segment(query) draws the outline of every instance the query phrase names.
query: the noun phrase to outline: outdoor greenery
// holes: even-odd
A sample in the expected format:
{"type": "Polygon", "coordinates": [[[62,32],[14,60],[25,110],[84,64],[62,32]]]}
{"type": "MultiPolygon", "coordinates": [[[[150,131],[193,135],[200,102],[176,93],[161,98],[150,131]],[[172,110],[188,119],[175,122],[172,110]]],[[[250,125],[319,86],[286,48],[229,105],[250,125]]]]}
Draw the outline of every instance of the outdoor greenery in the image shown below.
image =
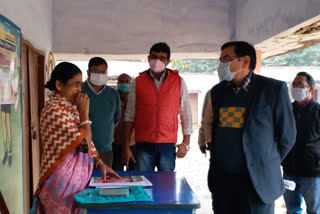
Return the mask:
{"type": "MultiPolygon", "coordinates": [[[[298,51],[292,52],[279,56],[272,57],[264,60],[262,60],[262,66],[320,66],[320,44],[318,44],[298,51]]],[[[209,73],[216,72],[218,65],[218,61],[213,59],[211,60],[173,60],[171,68],[175,70],[179,70],[179,72],[184,73],[209,73]]]]}
{"type": "Polygon", "coordinates": [[[216,71],[218,66],[218,62],[219,61],[211,59],[213,60],[174,60],[173,59],[171,68],[174,70],[178,70],[179,72],[186,73],[208,73],[216,71]]]}
{"type": "Polygon", "coordinates": [[[272,57],[268,59],[266,59],[262,61],[262,66],[320,66],[320,44],[318,44],[313,46],[294,52],[292,52],[279,56],[272,57]]]}

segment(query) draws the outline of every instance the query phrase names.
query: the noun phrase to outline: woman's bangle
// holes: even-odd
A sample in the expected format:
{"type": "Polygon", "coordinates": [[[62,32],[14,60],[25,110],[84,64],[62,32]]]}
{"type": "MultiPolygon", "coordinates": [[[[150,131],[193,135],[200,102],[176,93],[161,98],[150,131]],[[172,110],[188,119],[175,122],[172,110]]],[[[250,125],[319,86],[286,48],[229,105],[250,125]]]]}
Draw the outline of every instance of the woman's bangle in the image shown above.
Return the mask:
{"type": "Polygon", "coordinates": [[[81,123],[80,123],[79,127],[83,126],[83,125],[87,124],[91,125],[92,123],[92,121],[88,120],[85,121],[81,123]]]}

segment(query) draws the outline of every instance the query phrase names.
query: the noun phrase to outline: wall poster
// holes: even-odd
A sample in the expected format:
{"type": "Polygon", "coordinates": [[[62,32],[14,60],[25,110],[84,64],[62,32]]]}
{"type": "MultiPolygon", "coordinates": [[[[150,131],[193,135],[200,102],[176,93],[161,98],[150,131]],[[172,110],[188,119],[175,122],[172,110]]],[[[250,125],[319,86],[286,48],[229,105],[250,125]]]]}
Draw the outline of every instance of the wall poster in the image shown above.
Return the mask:
{"type": "Polygon", "coordinates": [[[21,77],[20,63],[21,49],[21,29],[5,17],[0,14],[0,176],[0,189],[10,213],[23,213],[23,170],[22,119],[22,107],[20,96],[21,98],[21,89],[20,85],[21,77]]]}

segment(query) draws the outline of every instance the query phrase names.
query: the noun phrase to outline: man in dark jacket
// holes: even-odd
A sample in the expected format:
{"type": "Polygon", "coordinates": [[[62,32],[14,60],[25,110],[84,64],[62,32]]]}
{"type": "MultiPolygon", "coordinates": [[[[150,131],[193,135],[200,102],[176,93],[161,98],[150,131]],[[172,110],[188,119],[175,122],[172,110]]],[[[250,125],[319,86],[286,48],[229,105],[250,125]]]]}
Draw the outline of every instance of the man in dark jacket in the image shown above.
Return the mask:
{"type": "Polygon", "coordinates": [[[289,153],[283,163],[284,178],[296,182],[296,189],[292,191],[287,190],[284,195],[285,202],[288,210],[287,214],[299,214],[303,212],[301,206],[303,197],[306,204],[308,214],[320,214],[320,104],[316,102],[312,99],[312,92],[314,91],[315,83],[311,75],[305,72],[298,73],[293,82],[291,91],[293,99],[295,100],[293,104],[293,110],[296,122],[297,132],[296,141],[293,148],[289,153]]]}
{"type": "Polygon", "coordinates": [[[284,193],[284,187],[280,167],[281,162],[293,146],[296,134],[296,129],[290,100],[286,83],[273,79],[253,74],[256,64],[256,55],[254,47],[246,42],[228,42],[222,46],[219,61],[218,74],[221,82],[212,88],[210,98],[212,129],[212,137],[210,145],[210,166],[208,176],[208,182],[212,197],[213,210],[215,214],[252,214],[274,214],[274,201],[284,193]]]}

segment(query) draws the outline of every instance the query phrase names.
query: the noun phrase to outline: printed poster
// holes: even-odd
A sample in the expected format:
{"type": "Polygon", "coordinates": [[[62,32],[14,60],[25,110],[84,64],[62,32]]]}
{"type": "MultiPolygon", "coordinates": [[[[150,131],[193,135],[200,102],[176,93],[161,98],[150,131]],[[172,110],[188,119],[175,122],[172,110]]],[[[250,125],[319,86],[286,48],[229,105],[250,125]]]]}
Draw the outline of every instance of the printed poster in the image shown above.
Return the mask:
{"type": "Polygon", "coordinates": [[[20,61],[21,39],[21,34],[20,29],[13,23],[5,17],[0,14],[0,190],[3,196],[5,202],[11,214],[18,214],[23,213],[23,170],[22,121],[22,116],[21,99],[18,98],[21,97],[20,76],[20,61]]]}
{"type": "Polygon", "coordinates": [[[4,17],[0,26],[0,104],[12,104],[17,102],[17,98],[18,92],[17,94],[18,84],[18,71],[20,67],[18,63],[20,54],[18,48],[18,42],[20,42],[20,29],[16,29],[15,26],[10,26],[8,20],[4,21],[4,17]]]}

